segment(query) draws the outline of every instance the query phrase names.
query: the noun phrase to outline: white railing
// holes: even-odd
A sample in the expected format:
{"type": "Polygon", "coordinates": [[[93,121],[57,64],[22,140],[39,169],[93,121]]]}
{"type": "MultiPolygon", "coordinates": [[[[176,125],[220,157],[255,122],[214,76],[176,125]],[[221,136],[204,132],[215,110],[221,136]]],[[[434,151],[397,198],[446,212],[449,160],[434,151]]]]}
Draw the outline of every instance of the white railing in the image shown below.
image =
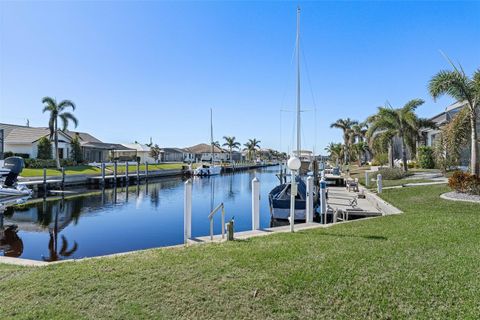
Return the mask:
{"type": "Polygon", "coordinates": [[[222,201],[215,209],[214,208],[208,216],[208,218],[210,221],[210,239],[213,240],[213,229],[214,223],[213,219],[216,212],[218,212],[221,208],[221,221],[222,239],[226,238],[225,237],[225,214],[224,205],[222,201]]]}

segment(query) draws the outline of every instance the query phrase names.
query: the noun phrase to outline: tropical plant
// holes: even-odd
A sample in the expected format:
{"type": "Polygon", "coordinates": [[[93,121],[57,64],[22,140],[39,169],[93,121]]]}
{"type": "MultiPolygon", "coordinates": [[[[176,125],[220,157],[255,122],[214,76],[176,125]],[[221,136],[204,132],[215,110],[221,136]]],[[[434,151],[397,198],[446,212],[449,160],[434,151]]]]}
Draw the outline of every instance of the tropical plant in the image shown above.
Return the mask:
{"type": "Polygon", "coordinates": [[[349,118],[345,119],[339,119],[335,122],[330,125],[331,128],[337,128],[342,130],[343,134],[344,146],[343,144],[344,150],[344,163],[348,165],[350,152],[350,147],[353,143],[352,139],[353,131],[352,127],[358,124],[358,121],[352,120],[349,118]]]}
{"type": "Polygon", "coordinates": [[[338,162],[342,162],[343,155],[343,151],[344,149],[341,143],[335,143],[331,142],[325,149],[328,153],[331,160],[338,164],[338,162]]]}
{"type": "Polygon", "coordinates": [[[40,159],[47,160],[52,159],[52,148],[50,140],[45,136],[39,140],[37,147],[38,149],[37,154],[37,158],[40,159]]]}
{"type": "Polygon", "coordinates": [[[70,144],[71,146],[71,157],[74,162],[79,163],[83,162],[83,156],[79,139],[78,140],[78,136],[75,135],[70,144]]]}
{"type": "Polygon", "coordinates": [[[450,96],[459,102],[465,102],[468,109],[469,117],[471,152],[470,165],[471,173],[478,176],[480,173],[480,164],[478,160],[478,151],[479,145],[477,129],[477,118],[480,106],[480,69],[476,70],[471,78],[466,75],[460,64],[458,67],[449,60],[449,61],[454,70],[443,70],[437,73],[429,82],[429,91],[434,100],[445,94],[450,96]]]}
{"type": "Polygon", "coordinates": [[[150,147],[150,156],[158,162],[160,155],[161,151],[159,146],[157,145],[159,144],[156,144],[150,147]]]}
{"type": "MultiPolygon", "coordinates": [[[[417,123],[418,119],[415,113],[416,108],[424,103],[424,101],[420,99],[413,99],[408,102],[401,108],[395,109],[388,103],[383,107],[379,107],[377,114],[371,117],[371,126],[368,135],[372,137],[375,133],[388,136],[391,140],[394,136],[398,136],[402,144],[402,159],[404,171],[408,171],[407,156],[407,145],[408,137],[413,135],[416,131],[417,123]]],[[[393,152],[390,152],[390,164],[393,164],[393,152]]]]}
{"type": "Polygon", "coordinates": [[[426,146],[422,146],[418,148],[418,159],[417,159],[420,166],[420,168],[429,169],[431,169],[435,167],[434,157],[433,148],[431,147],[426,146]]]}
{"type": "Polygon", "coordinates": [[[54,139],[55,157],[57,169],[60,169],[60,163],[58,145],[58,119],[62,120],[62,130],[64,131],[68,128],[69,121],[72,121],[77,128],[78,122],[77,118],[70,112],[64,110],[71,107],[73,111],[76,108],[74,102],[69,100],[64,100],[59,103],[53,98],[49,97],[45,97],[41,100],[44,105],[43,112],[49,112],[50,114],[49,120],[50,140],[54,139]]]}
{"type": "Polygon", "coordinates": [[[257,148],[260,148],[260,145],[259,145],[261,141],[255,138],[253,139],[248,139],[248,140],[244,145],[246,148],[243,150],[247,150],[248,154],[249,160],[255,159],[256,153],[257,148]],[[252,157],[253,154],[253,159],[252,157]]]}
{"type": "Polygon", "coordinates": [[[369,151],[369,147],[367,142],[361,141],[353,145],[353,150],[355,153],[356,158],[358,162],[358,165],[361,166],[362,162],[365,163],[366,161],[366,156],[369,151]]]}
{"type": "Polygon", "coordinates": [[[226,142],[222,145],[228,147],[230,155],[230,160],[232,163],[232,155],[233,149],[238,149],[241,145],[241,143],[235,140],[237,139],[233,136],[224,136],[223,138],[225,141],[226,142]]]}

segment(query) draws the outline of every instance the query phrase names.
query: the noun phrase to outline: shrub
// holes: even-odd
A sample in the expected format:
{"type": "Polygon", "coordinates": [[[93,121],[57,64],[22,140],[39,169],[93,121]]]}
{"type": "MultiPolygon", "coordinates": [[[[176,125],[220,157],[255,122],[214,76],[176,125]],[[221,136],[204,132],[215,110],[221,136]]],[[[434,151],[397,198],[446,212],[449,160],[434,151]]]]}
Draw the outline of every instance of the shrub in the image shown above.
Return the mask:
{"type": "Polygon", "coordinates": [[[389,180],[395,180],[403,178],[405,175],[402,169],[400,168],[380,168],[378,171],[378,173],[382,175],[382,179],[389,180]]]}
{"type": "Polygon", "coordinates": [[[380,166],[384,165],[388,163],[388,155],[384,153],[378,153],[380,154],[376,154],[372,162],[372,166],[380,166]]]}
{"type": "Polygon", "coordinates": [[[83,156],[81,146],[77,135],[72,139],[71,144],[71,157],[74,162],[78,163],[82,163],[83,161],[83,156]]]}
{"type": "Polygon", "coordinates": [[[473,194],[480,195],[480,177],[463,172],[459,171],[455,171],[448,181],[448,186],[457,192],[473,194]]]}
{"type": "Polygon", "coordinates": [[[420,168],[429,169],[433,169],[435,166],[434,157],[434,153],[432,148],[427,146],[421,146],[423,147],[419,147],[419,162],[420,168]]]}
{"type": "MultiPolygon", "coordinates": [[[[34,168],[38,169],[45,168],[56,168],[56,163],[54,159],[25,159],[25,166],[28,168],[34,168]]],[[[61,162],[61,166],[71,166],[75,165],[74,161],[70,159],[62,159],[61,162]]]]}
{"type": "Polygon", "coordinates": [[[30,156],[29,154],[21,153],[15,153],[11,151],[6,151],[8,152],[4,152],[4,158],[16,156],[21,157],[24,159],[28,159],[30,156]]]}
{"type": "Polygon", "coordinates": [[[40,159],[49,160],[47,159],[52,159],[52,146],[50,140],[45,136],[39,140],[37,148],[37,158],[40,159]]]}

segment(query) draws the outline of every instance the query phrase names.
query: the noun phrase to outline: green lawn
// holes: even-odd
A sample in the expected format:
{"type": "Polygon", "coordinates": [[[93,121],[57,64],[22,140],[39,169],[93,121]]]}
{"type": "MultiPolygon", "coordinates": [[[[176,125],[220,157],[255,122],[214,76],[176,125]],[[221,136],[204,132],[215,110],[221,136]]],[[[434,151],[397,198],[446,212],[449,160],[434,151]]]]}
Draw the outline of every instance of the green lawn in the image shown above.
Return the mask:
{"type": "MultiPolygon", "coordinates": [[[[65,175],[86,174],[96,174],[101,173],[100,169],[96,167],[85,165],[77,166],[65,167],[65,175]]],[[[23,177],[43,177],[43,169],[24,168],[20,175],[23,177]]],[[[49,168],[51,169],[47,169],[47,176],[60,176],[61,172],[60,170],[49,168]]]]}
{"type": "Polygon", "coordinates": [[[475,319],[480,317],[480,249],[480,205],[447,201],[439,198],[440,194],[449,190],[444,185],[386,190],[381,196],[406,212],[404,214],[342,224],[330,228],[274,235],[229,243],[204,245],[173,249],[160,249],[124,256],[53,265],[43,268],[31,268],[0,265],[0,318],[50,319],[97,318],[131,319],[136,318],[178,319],[232,319],[303,319],[307,318],[342,319],[475,319]]]}
{"type": "MultiPolygon", "coordinates": [[[[149,171],[160,170],[178,169],[182,169],[183,163],[163,163],[159,164],[150,164],[148,165],[149,171]]],[[[125,165],[120,165],[120,163],[117,167],[117,172],[120,173],[124,173],[126,168],[125,165]]],[[[129,170],[129,174],[130,173],[136,172],[136,165],[130,165],[128,166],[129,170]]],[[[143,163],[139,167],[139,171],[144,172],[146,168],[146,167],[143,163]]],[[[107,166],[107,170],[108,169],[112,171],[114,170],[114,166],[107,166]]]]}

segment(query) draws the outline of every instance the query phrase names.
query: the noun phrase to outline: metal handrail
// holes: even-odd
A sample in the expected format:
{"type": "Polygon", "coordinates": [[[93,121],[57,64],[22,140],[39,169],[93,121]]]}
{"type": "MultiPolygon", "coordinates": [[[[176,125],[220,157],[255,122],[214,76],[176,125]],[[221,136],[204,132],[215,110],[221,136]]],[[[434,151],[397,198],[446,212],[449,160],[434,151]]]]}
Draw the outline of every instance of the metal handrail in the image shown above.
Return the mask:
{"type": "Polygon", "coordinates": [[[222,202],[214,209],[211,212],[208,216],[208,218],[210,221],[210,239],[213,240],[213,229],[214,223],[213,218],[216,212],[221,208],[221,217],[222,229],[221,227],[222,233],[222,239],[226,238],[225,237],[225,227],[224,229],[225,223],[225,216],[224,203],[222,202]]]}

